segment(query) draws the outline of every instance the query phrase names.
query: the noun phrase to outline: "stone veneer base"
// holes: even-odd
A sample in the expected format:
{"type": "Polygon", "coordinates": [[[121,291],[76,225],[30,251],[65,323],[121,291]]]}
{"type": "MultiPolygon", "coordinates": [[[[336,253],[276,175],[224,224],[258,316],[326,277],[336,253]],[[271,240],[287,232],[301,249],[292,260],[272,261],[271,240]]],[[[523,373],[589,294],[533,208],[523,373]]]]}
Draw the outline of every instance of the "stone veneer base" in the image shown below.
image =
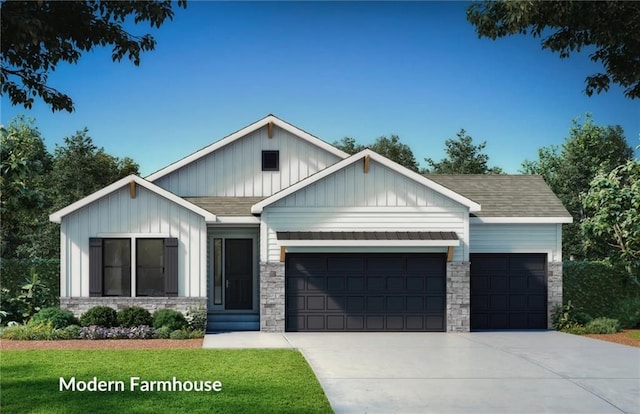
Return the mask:
{"type": "Polygon", "coordinates": [[[206,297],[60,297],[60,308],[70,310],[77,317],[91,308],[97,306],[107,306],[117,310],[127,307],[134,306],[138,306],[146,309],[152,313],[159,309],[171,309],[179,311],[184,314],[190,307],[196,308],[200,306],[206,308],[207,301],[206,297]]]}

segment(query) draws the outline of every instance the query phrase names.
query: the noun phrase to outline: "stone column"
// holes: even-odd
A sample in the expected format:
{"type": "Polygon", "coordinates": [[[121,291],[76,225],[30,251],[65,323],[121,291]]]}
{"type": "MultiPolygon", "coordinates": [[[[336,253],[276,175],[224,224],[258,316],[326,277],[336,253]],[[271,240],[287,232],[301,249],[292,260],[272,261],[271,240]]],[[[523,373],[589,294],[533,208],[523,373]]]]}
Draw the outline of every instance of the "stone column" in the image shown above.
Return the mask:
{"type": "Polygon", "coordinates": [[[285,328],[285,268],[284,263],[276,262],[260,262],[260,330],[263,332],[284,332],[285,328]]]}
{"type": "Polygon", "coordinates": [[[548,324],[548,329],[553,329],[552,322],[552,315],[556,306],[562,306],[563,300],[563,284],[562,280],[563,270],[563,262],[548,262],[547,281],[547,285],[548,297],[547,302],[548,324]]]}
{"type": "Polygon", "coordinates": [[[470,262],[447,262],[446,285],[446,322],[447,332],[470,332],[470,262]]]}

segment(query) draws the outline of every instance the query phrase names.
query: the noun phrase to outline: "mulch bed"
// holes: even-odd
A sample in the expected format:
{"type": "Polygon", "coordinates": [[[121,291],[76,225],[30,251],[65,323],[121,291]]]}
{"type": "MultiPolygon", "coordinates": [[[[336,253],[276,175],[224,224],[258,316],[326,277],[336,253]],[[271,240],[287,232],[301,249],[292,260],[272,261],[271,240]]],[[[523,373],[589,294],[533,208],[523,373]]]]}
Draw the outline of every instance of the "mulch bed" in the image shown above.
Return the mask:
{"type": "Polygon", "coordinates": [[[26,341],[10,340],[4,339],[0,340],[0,350],[46,350],[50,349],[63,350],[105,349],[155,349],[188,348],[202,348],[203,341],[202,337],[197,339],[176,340],[164,339],[130,339],[108,340],[66,340],[44,341],[26,341]]]}
{"type": "Polygon", "coordinates": [[[640,340],[634,338],[629,335],[630,332],[636,332],[640,331],[640,329],[635,329],[631,330],[625,330],[621,332],[613,334],[588,334],[584,336],[605,341],[636,347],[640,347],[640,340]]]}

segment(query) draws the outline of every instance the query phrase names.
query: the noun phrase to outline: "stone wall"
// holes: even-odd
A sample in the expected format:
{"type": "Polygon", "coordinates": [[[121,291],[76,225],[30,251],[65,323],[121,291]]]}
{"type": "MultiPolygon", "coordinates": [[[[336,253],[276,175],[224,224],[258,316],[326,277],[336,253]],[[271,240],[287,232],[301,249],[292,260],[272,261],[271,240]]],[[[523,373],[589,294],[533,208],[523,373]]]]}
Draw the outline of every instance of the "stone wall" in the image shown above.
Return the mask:
{"type": "Polygon", "coordinates": [[[563,289],[562,274],[563,276],[563,266],[562,262],[548,262],[547,282],[548,300],[547,306],[548,320],[548,328],[553,330],[552,321],[552,315],[554,310],[557,305],[562,305],[563,289]]]}
{"type": "Polygon", "coordinates": [[[109,306],[116,310],[131,306],[139,306],[149,310],[152,314],[155,310],[162,309],[172,309],[185,313],[191,307],[197,307],[201,306],[205,308],[207,302],[206,297],[60,297],[60,308],[70,310],[77,317],[91,308],[95,306],[109,306]]]}
{"type": "Polygon", "coordinates": [[[448,262],[446,276],[446,328],[447,332],[470,332],[470,262],[448,262]]]}
{"type": "Polygon", "coordinates": [[[285,328],[285,268],[284,263],[276,262],[260,263],[260,330],[263,332],[284,332],[285,328]]]}

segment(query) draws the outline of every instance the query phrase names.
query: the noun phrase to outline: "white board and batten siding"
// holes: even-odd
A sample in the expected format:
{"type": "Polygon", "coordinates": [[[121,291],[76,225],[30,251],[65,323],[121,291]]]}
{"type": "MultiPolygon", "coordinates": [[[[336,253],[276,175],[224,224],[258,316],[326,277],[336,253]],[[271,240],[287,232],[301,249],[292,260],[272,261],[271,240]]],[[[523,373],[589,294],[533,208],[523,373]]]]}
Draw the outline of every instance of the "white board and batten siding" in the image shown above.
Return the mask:
{"type": "MultiPolygon", "coordinates": [[[[61,225],[61,296],[80,297],[89,297],[89,239],[93,237],[108,238],[140,238],[147,237],[164,238],[173,237],[179,239],[178,256],[178,296],[201,297],[206,296],[206,249],[207,229],[203,217],[144,188],[139,185],[135,199],[130,197],[128,185],[62,218],[61,225]]],[[[132,256],[132,269],[134,264],[132,256]]]]}
{"type": "Polygon", "coordinates": [[[273,138],[268,138],[267,128],[263,127],[154,181],[155,184],[181,197],[196,196],[261,197],[267,197],[339,161],[339,157],[300,138],[278,127],[274,128],[273,138]],[[279,171],[262,171],[262,154],[263,150],[279,150],[279,171]]]}
{"type": "Polygon", "coordinates": [[[562,239],[561,224],[520,224],[492,224],[470,223],[470,253],[547,253],[549,262],[562,262],[562,239]]]}
{"type": "MultiPolygon", "coordinates": [[[[261,238],[261,261],[280,261],[280,246],[276,232],[281,231],[408,231],[457,232],[461,244],[454,251],[454,261],[468,260],[468,208],[376,162],[371,162],[368,173],[363,173],[363,163],[356,162],[266,207],[262,213],[261,238]]],[[[389,247],[359,247],[287,247],[288,252],[420,252],[446,252],[446,247],[393,247],[391,241],[389,247]]]]}

